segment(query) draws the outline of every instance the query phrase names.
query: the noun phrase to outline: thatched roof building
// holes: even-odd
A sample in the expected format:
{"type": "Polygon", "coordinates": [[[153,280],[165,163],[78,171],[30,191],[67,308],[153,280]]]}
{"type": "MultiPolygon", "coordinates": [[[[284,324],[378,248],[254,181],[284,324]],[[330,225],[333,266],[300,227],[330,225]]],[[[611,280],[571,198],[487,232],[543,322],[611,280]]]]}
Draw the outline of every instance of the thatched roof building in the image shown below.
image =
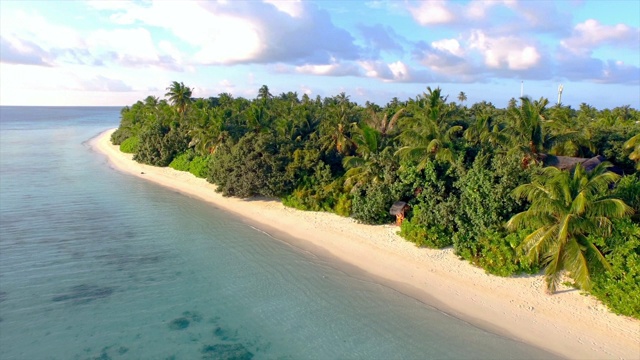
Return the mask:
{"type": "MultiPolygon", "coordinates": [[[[552,166],[562,170],[570,170],[574,168],[577,164],[581,164],[587,171],[591,171],[601,163],[606,161],[606,158],[600,155],[590,158],[585,158],[562,156],[547,155],[543,155],[543,162],[545,166],[552,166]]],[[[615,166],[613,166],[608,169],[615,173],[622,174],[621,169],[615,166]]]]}
{"type": "Polygon", "coordinates": [[[396,201],[391,207],[389,211],[390,214],[396,216],[396,225],[400,226],[401,225],[403,221],[405,216],[405,212],[408,208],[409,207],[407,203],[403,201],[396,201]]]}

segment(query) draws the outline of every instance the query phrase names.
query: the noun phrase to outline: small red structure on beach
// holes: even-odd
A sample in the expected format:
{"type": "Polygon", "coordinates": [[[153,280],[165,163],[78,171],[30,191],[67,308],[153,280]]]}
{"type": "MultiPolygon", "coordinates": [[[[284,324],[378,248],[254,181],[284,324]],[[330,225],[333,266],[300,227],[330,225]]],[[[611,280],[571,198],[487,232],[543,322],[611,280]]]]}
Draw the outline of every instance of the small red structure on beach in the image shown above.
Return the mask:
{"type": "Polygon", "coordinates": [[[392,206],[390,209],[389,213],[396,216],[396,225],[399,226],[401,225],[403,220],[404,220],[405,214],[406,211],[409,207],[406,202],[402,201],[396,201],[392,206]]]}

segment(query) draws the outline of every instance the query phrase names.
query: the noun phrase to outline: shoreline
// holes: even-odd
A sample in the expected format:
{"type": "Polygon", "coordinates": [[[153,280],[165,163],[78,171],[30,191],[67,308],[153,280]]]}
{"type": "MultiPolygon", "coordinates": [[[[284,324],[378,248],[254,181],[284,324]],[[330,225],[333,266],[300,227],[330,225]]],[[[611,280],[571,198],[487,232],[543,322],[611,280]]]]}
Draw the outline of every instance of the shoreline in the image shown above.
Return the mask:
{"type": "Polygon", "coordinates": [[[247,223],[279,240],[324,259],[336,259],[347,267],[347,273],[376,282],[412,297],[425,304],[488,331],[529,344],[566,358],[585,359],[640,359],[640,321],[612,313],[594,297],[580,295],[579,291],[563,287],[554,295],[546,295],[542,275],[505,278],[490,275],[455,256],[451,248],[440,250],[420,248],[396,235],[398,228],[393,225],[362,225],[351,219],[328,213],[303,211],[286,207],[276,200],[257,198],[248,199],[227,198],[215,192],[215,186],[188,173],[136,163],[130,154],[121,153],[109,140],[113,129],[104,132],[89,141],[93,150],[106,156],[111,167],[122,172],[142,178],[204,201],[240,217],[247,223]]]}

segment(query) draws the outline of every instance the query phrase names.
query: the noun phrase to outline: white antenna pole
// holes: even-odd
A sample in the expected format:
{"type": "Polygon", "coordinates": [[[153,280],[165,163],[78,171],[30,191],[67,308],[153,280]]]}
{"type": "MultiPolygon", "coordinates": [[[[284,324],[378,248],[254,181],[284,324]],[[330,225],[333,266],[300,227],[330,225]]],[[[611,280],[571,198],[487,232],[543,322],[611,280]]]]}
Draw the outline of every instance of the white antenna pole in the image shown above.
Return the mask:
{"type": "Polygon", "coordinates": [[[561,83],[558,88],[558,105],[562,104],[561,103],[562,94],[563,90],[563,86],[561,83]]]}
{"type": "Polygon", "coordinates": [[[523,81],[521,81],[521,92],[520,96],[522,99],[523,95],[523,81]]]}

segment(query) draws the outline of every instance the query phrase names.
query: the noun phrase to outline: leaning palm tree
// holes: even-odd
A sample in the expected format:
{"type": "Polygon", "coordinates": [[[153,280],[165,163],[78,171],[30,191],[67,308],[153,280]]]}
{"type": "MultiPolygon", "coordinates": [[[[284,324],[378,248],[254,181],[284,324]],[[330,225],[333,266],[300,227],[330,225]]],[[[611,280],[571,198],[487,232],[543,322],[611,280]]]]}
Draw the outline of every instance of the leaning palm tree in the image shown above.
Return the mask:
{"type": "Polygon", "coordinates": [[[169,98],[169,102],[174,106],[175,106],[179,114],[183,117],[188,105],[192,102],[191,95],[192,97],[192,89],[186,86],[181,82],[173,81],[171,85],[167,88],[168,92],[164,95],[169,98]]]}
{"type": "Polygon", "coordinates": [[[605,197],[609,186],[617,180],[620,176],[607,170],[611,165],[604,162],[588,173],[580,164],[571,173],[552,167],[543,168],[541,175],[534,182],[517,187],[514,191],[514,196],[527,199],[531,204],[528,210],[515,215],[507,223],[508,229],[536,229],[525,238],[519,249],[525,253],[529,261],[538,262],[544,267],[547,290],[551,293],[555,292],[564,271],[568,271],[578,287],[586,290],[590,288],[589,264],[602,264],[606,269],[610,266],[600,251],[588,238],[588,234],[606,234],[611,232],[612,224],[611,219],[631,214],[633,210],[621,200],[605,197]]]}
{"type": "Polygon", "coordinates": [[[636,162],[636,170],[640,170],[640,134],[638,134],[632,137],[624,143],[624,148],[626,149],[630,149],[632,150],[629,156],[630,159],[636,162]]]}

